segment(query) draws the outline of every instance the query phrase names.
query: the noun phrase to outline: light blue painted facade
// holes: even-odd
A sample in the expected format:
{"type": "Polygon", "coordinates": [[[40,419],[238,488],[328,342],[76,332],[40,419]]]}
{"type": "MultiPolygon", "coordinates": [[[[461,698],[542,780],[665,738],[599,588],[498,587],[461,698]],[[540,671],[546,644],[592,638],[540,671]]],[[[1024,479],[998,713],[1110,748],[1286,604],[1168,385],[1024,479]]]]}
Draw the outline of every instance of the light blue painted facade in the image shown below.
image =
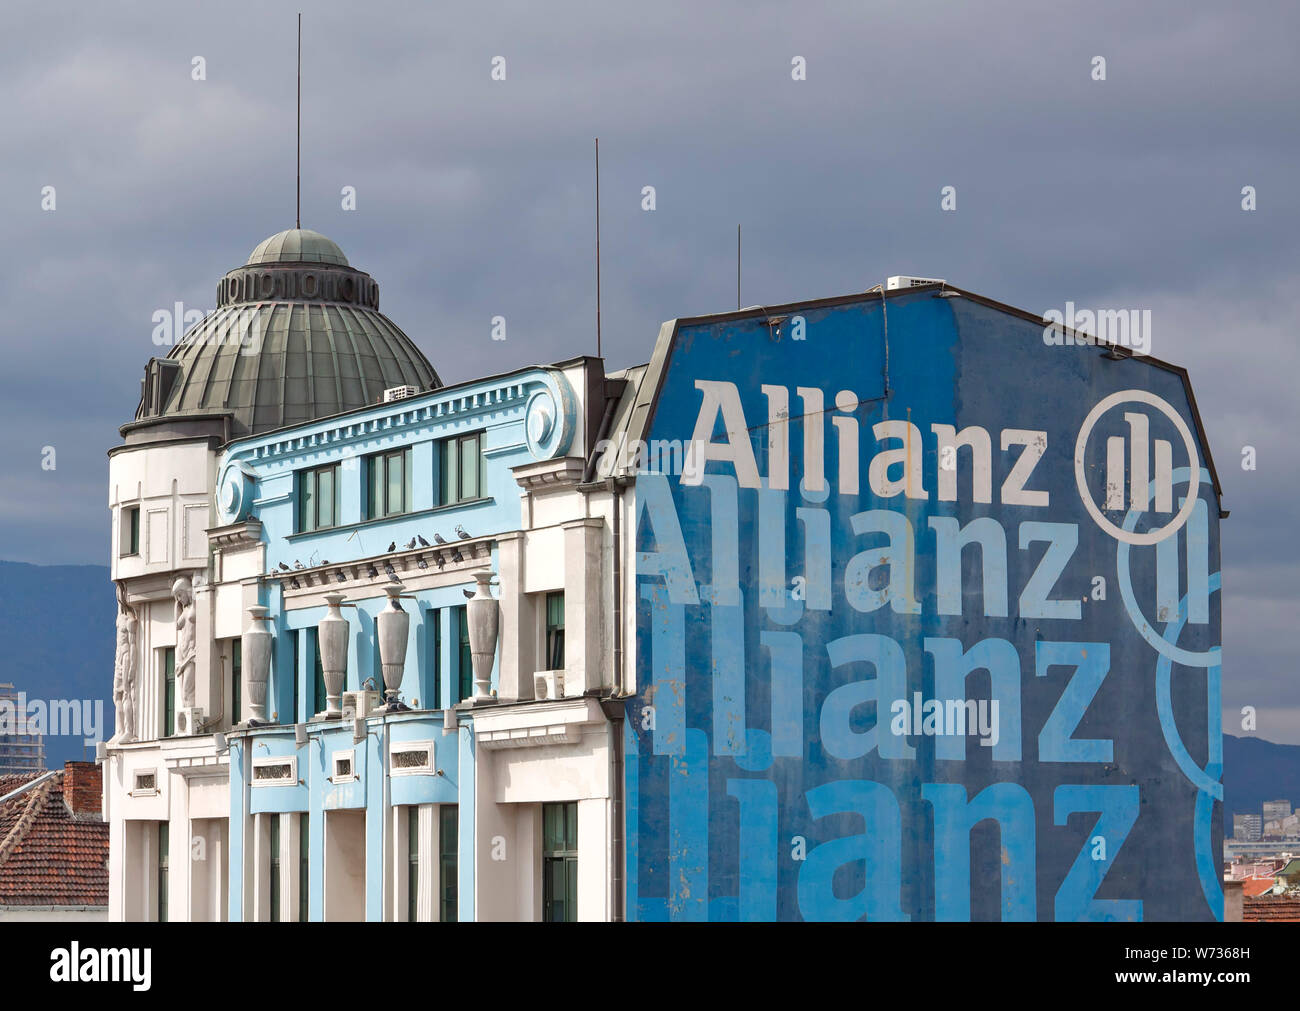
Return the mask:
{"type": "MultiPolygon", "coordinates": [[[[575,427],[574,394],[559,370],[534,368],[419,395],[229,444],[218,460],[218,524],[256,518],[265,547],[265,574],[257,579],[257,600],[268,608],[274,640],[266,704],[273,725],[236,730],[230,736],[229,920],[254,919],[244,869],[253,858],[252,815],[302,812],[308,815],[308,920],[326,918],[325,817],[331,811],[365,811],[365,920],[384,920],[383,855],[395,805],[455,804],[458,808],[458,919],[474,919],[474,762],[476,760],[472,712],[447,713],[457,700],[460,669],[454,609],[467,603],[464,591],[474,586],[471,570],[486,565],[497,571],[494,550],[446,585],[412,589],[402,604],[411,616],[400,698],[414,710],[369,718],[364,742],[354,743],[352,721],[315,722],[314,637],[305,633],[317,626],[327,609],[321,604],[295,605],[291,585],[297,580],[329,578],[317,584],[320,594],[335,589],[336,569],[374,558],[379,577],[350,578],[354,572],[368,573],[369,565],[348,570],[344,614],[350,623],[345,691],[384,687],[376,635],[376,615],[388,602],[381,589],[388,544],[403,546],[419,535],[436,545],[436,532],[449,542],[473,544],[477,538],[520,529],[520,492],[510,468],[564,454],[575,427]],[[484,433],[485,495],[459,505],[438,506],[440,441],[480,430],[484,433]],[[373,454],[411,448],[412,481],[409,513],[377,520],[365,520],[365,459],[373,454]],[[297,532],[295,474],[328,464],[339,464],[338,525],[324,530],[297,532]],[[390,744],[431,740],[434,748],[434,772],[389,776],[385,758],[390,744]],[[252,785],[254,761],[270,757],[295,757],[298,783],[292,785],[252,785]],[[353,752],[355,781],[333,783],[334,755],[353,752]],[[307,725],[306,746],[295,745],[295,722],[307,725]],[[456,533],[457,524],[472,535],[465,543],[456,533]],[[435,640],[432,623],[441,622],[441,635],[435,640]]],[[[402,577],[438,572],[430,556],[427,569],[409,568],[402,577]]]]}

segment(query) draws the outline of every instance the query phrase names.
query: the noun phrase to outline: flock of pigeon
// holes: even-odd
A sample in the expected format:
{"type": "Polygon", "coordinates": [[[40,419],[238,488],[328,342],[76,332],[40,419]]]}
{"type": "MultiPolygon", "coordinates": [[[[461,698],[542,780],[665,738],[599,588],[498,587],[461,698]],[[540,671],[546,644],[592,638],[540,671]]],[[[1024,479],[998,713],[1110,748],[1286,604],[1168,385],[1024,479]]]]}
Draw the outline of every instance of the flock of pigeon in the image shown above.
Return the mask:
{"type": "MultiPolygon", "coordinates": [[[[414,550],[417,546],[430,548],[434,546],[421,535],[417,535],[401,548],[401,550],[414,550]]],[[[286,573],[307,568],[300,560],[295,560],[292,568],[284,562],[278,562],[278,568],[286,573]]],[[[454,527],[459,540],[471,539],[472,535],[467,532],[460,523],[454,527]]],[[[398,576],[390,561],[385,563],[384,570],[390,579],[397,580],[398,576]]],[[[456,562],[464,562],[464,557],[458,548],[453,547],[452,560],[456,562]]],[[[439,545],[452,544],[435,531],[433,540],[439,545]]],[[[369,567],[368,574],[369,578],[378,578],[378,571],[373,562],[369,567]]],[[[394,540],[387,548],[387,553],[395,553],[400,549],[394,540]]],[[[435,562],[440,570],[446,565],[441,556],[435,556],[435,562]]],[[[428,563],[424,558],[420,558],[417,565],[421,569],[428,569],[428,563]]],[[[346,578],[341,570],[336,573],[337,582],[345,582],[346,578]]],[[[329,564],[328,560],[322,558],[318,564],[324,566],[329,564]]],[[[295,576],[291,584],[295,589],[299,587],[295,576]]]]}

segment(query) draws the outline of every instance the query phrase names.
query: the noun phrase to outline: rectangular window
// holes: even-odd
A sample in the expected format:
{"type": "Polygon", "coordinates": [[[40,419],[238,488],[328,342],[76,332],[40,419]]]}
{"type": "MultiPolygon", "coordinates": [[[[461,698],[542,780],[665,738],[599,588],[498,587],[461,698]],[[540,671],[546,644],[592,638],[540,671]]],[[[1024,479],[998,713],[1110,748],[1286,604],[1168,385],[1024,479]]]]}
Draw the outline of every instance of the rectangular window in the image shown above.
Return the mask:
{"type": "Polygon", "coordinates": [[[543,921],[548,922],[576,922],[577,861],[577,802],[543,803],[543,921]]]}
{"type": "Polygon", "coordinates": [[[458,859],[458,809],[456,805],[439,805],[439,871],[440,917],[441,922],[455,922],[458,918],[457,891],[458,859]]]}
{"type": "Polygon", "coordinates": [[[326,466],[298,472],[298,487],[297,532],[305,532],[337,526],[340,508],[339,481],[340,464],[332,464],[326,466]]]}
{"type": "Polygon", "coordinates": [[[303,812],[299,817],[299,838],[298,883],[298,922],[307,922],[308,918],[309,882],[309,814],[303,812]]]}
{"type": "Polygon", "coordinates": [[[563,670],[565,662],[565,599],[563,591],[547,593],[545,603],[546,612],[545,619],[545,656],[547,665],[545,669],[554,671],[563,670]]]}
{"type": "Polygon", "coordinates": [[[162,660],[162,671],[164,683],[164,705],[163,724],[161,737],[169,737],[174,735],[176,691],[175,662],[175,650],[171,647],[163,649],[162,660]]]}
{"type": "Polygon", "coordinates": [[[473,695],[473,679],[472,656],[468,629],[467,608],[464,604],[453,608],[453,617],[455,624],[455,633],[457,637],[457,694],[453,704],[465,700],[473,695]]]}
{"type": "Polygon", "coordinates": [[[484,453],[484,433],[480,431],[444,440],[439,445],[441,478],[439,492],[439,504],[445,505],[487,497],[486,464],[484,453]]]}
{"type": "Polygon", "coordinates": [[[140,506],[123,507],[120,516],[120,528],[119,533],[120,555],[124,557],[138,555],[140,544],[139,538],[140,532],[140,506]]]}
{"type": "Polygon", "coordinates": [[[314,661],[313,688],[313,695],[314,713],[320,713],[326,711],[328,704],[328,696],[323,674],[323,670],[317,628],[306,629],[310,639],[314,661]]]}
{"type": "Polygon", "coordinates": [[[430,609],[427,613],[426,627],[429,645],[428,650],[431,655],[428,659],[428,668],[431,672],[430,683],[426,685],[427,709],[442,709],[442,666],[441,662],[442,634],[441,626],[442,613],[441,609],[430,609]]]}
{"type": "Polygon", "coordinates": [[[290,679],[292,686],[292,722],[300,722],[299,712],[300,696],[299,690],[300,652],[301,646],[300,637],[304,634],[304,630],[294,630],[290,635],[292,646],[292,675],[290,679]]]}
{"type": "Polygon", "coordinates": [[[419,857],[418,828],[419,820],[418,813],[420,808],[410,805],[407,809],[408,821],[408,859],[407,864],[408,914],[408,922],[416,922],[418,917],[419,857]]]}
{"type": "Polygon", "coordinates": [[[366,519],[374,519],[411,512],[412,507],[412,468],[413,452],[411,448],[373,455],[366,459],[367,485],[366,519]]]}
{"type": "Polygon", "coordinates": [[[281,922],[281,906],[280,899],[281,881],[280,850],[281,834],[280,830],[281,816],[275,812],[266,816],[270,818],[270,834],[269,853],[270,877],[269,882],[270,922],[281,922]]]}
{"type": "Polygon", "coordinates": [[[231,679],[231,697],[232,701],[230,722],[233,726],[241,721],[242,697],[242,638],[235,638],[230,641],[231,657],[230,673],[231,679]]]}
{"type": "Polygon", "coordinates": [[[169,831],[169,821],[158,822],[157,846],[158,844],[156,873],[157,893],[157,922],[168,922],[169,831]]]}

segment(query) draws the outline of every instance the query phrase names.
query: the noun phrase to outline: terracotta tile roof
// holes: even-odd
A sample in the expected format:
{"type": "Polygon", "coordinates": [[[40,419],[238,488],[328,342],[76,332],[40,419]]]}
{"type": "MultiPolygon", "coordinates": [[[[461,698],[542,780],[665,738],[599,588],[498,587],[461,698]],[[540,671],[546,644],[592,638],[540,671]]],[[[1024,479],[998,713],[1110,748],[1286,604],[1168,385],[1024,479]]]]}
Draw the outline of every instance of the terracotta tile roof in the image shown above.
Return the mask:
{"type": "Polygon", "coordinates": [[[1273,888],[1276,883],[1274,877],[1251,877],[1243,880],[1243,896],[1248,898],[1259,896],[1273,888]]]}
{"type": "MultiPolygon", "coordinates": [[[[0,806],[0,906],[42,905],[108,906],[108,877],[109,827],[99,814],[98,803],[88,811],[83,799],[96,791],[99,769],[91,763],[69,763],[62,773],[0,806]],[[78,813],[74,814],[64,802],[65,784],[71,782],[77,797],[78,813]]],[[[0,797],[38,777],[32,775],[0,776],[0,797]]]]}
{"type": "Polygon", "coordinates": [[[1243,898],[1243,922],[1300,922],[1300,897],[1287,895],[1289,896],[1269,896],[1247,897],[1243,898]]]}

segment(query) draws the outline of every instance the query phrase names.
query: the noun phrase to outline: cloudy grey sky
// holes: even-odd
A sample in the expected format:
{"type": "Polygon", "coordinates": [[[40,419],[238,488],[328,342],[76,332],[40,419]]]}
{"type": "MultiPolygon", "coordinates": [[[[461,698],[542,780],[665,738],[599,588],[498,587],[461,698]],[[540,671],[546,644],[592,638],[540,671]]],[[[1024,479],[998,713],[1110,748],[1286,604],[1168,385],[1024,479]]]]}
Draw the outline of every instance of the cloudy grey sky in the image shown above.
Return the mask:
{"type": "Polygon", "coordinates": [[[157,309],[212,307],[216,282],[265,236],[294,224],[294,12],[304,10],[303,224],[328,234],[381,283],[381,308],[418,341],[448,382],[593,350],[592,137],[601,137],[606,356],[612,368],[646,360],[661,320],[733,307],[735,224],[745,223],[745,302],[769,304],[861,290],[896,272],[932,275],[1035,312],[1065,304],[1151,307],[1156,355],[1189,367],[1233,516],[1223,526],[1226,709],[1258,705],[1260,736],[1300,743],[1300,682],[1288,641],[1300,598],[1294,519],[1297,481],[1297,209],[1300,10],[1288,2],[819,3],[242,3],[8,3],[0,51],[0,259],[0,468],[0,558],[43,563],[107,562],[106,452],[134,411],[157,309]],[[940,187],[957,187],[957,212],[940,211],[940,187]],[[490,341],[489,319],[507,317],[508,341],[490,341]],[[1257,447],[1258,470],[1241,470],[1241,446],[1257,447]],[[640,210],[644,185],[657,187],[657,211],[640,210]],[[1257,187],[1258,211],[1240,209],[1245,185],[1257,187]],[[792,57],[807,59],[807,81],[791,81],[792,57]],[[490,80],[492,57],[506,57],[506,81],[490,80]],[[56,186],[57,210],[41,210],[42,187],[56,186]],[[356,187],[356,211],[340,209],[342,187],[356,187]],[[45,445],[57,448],[57,470],[40,468],[45,445]],[[1106,81],[1091,80],[1091,60],[1106,58],[1106,81]],[[206,61],[206,81],[191,79],[194,56],[206,61]]]}

